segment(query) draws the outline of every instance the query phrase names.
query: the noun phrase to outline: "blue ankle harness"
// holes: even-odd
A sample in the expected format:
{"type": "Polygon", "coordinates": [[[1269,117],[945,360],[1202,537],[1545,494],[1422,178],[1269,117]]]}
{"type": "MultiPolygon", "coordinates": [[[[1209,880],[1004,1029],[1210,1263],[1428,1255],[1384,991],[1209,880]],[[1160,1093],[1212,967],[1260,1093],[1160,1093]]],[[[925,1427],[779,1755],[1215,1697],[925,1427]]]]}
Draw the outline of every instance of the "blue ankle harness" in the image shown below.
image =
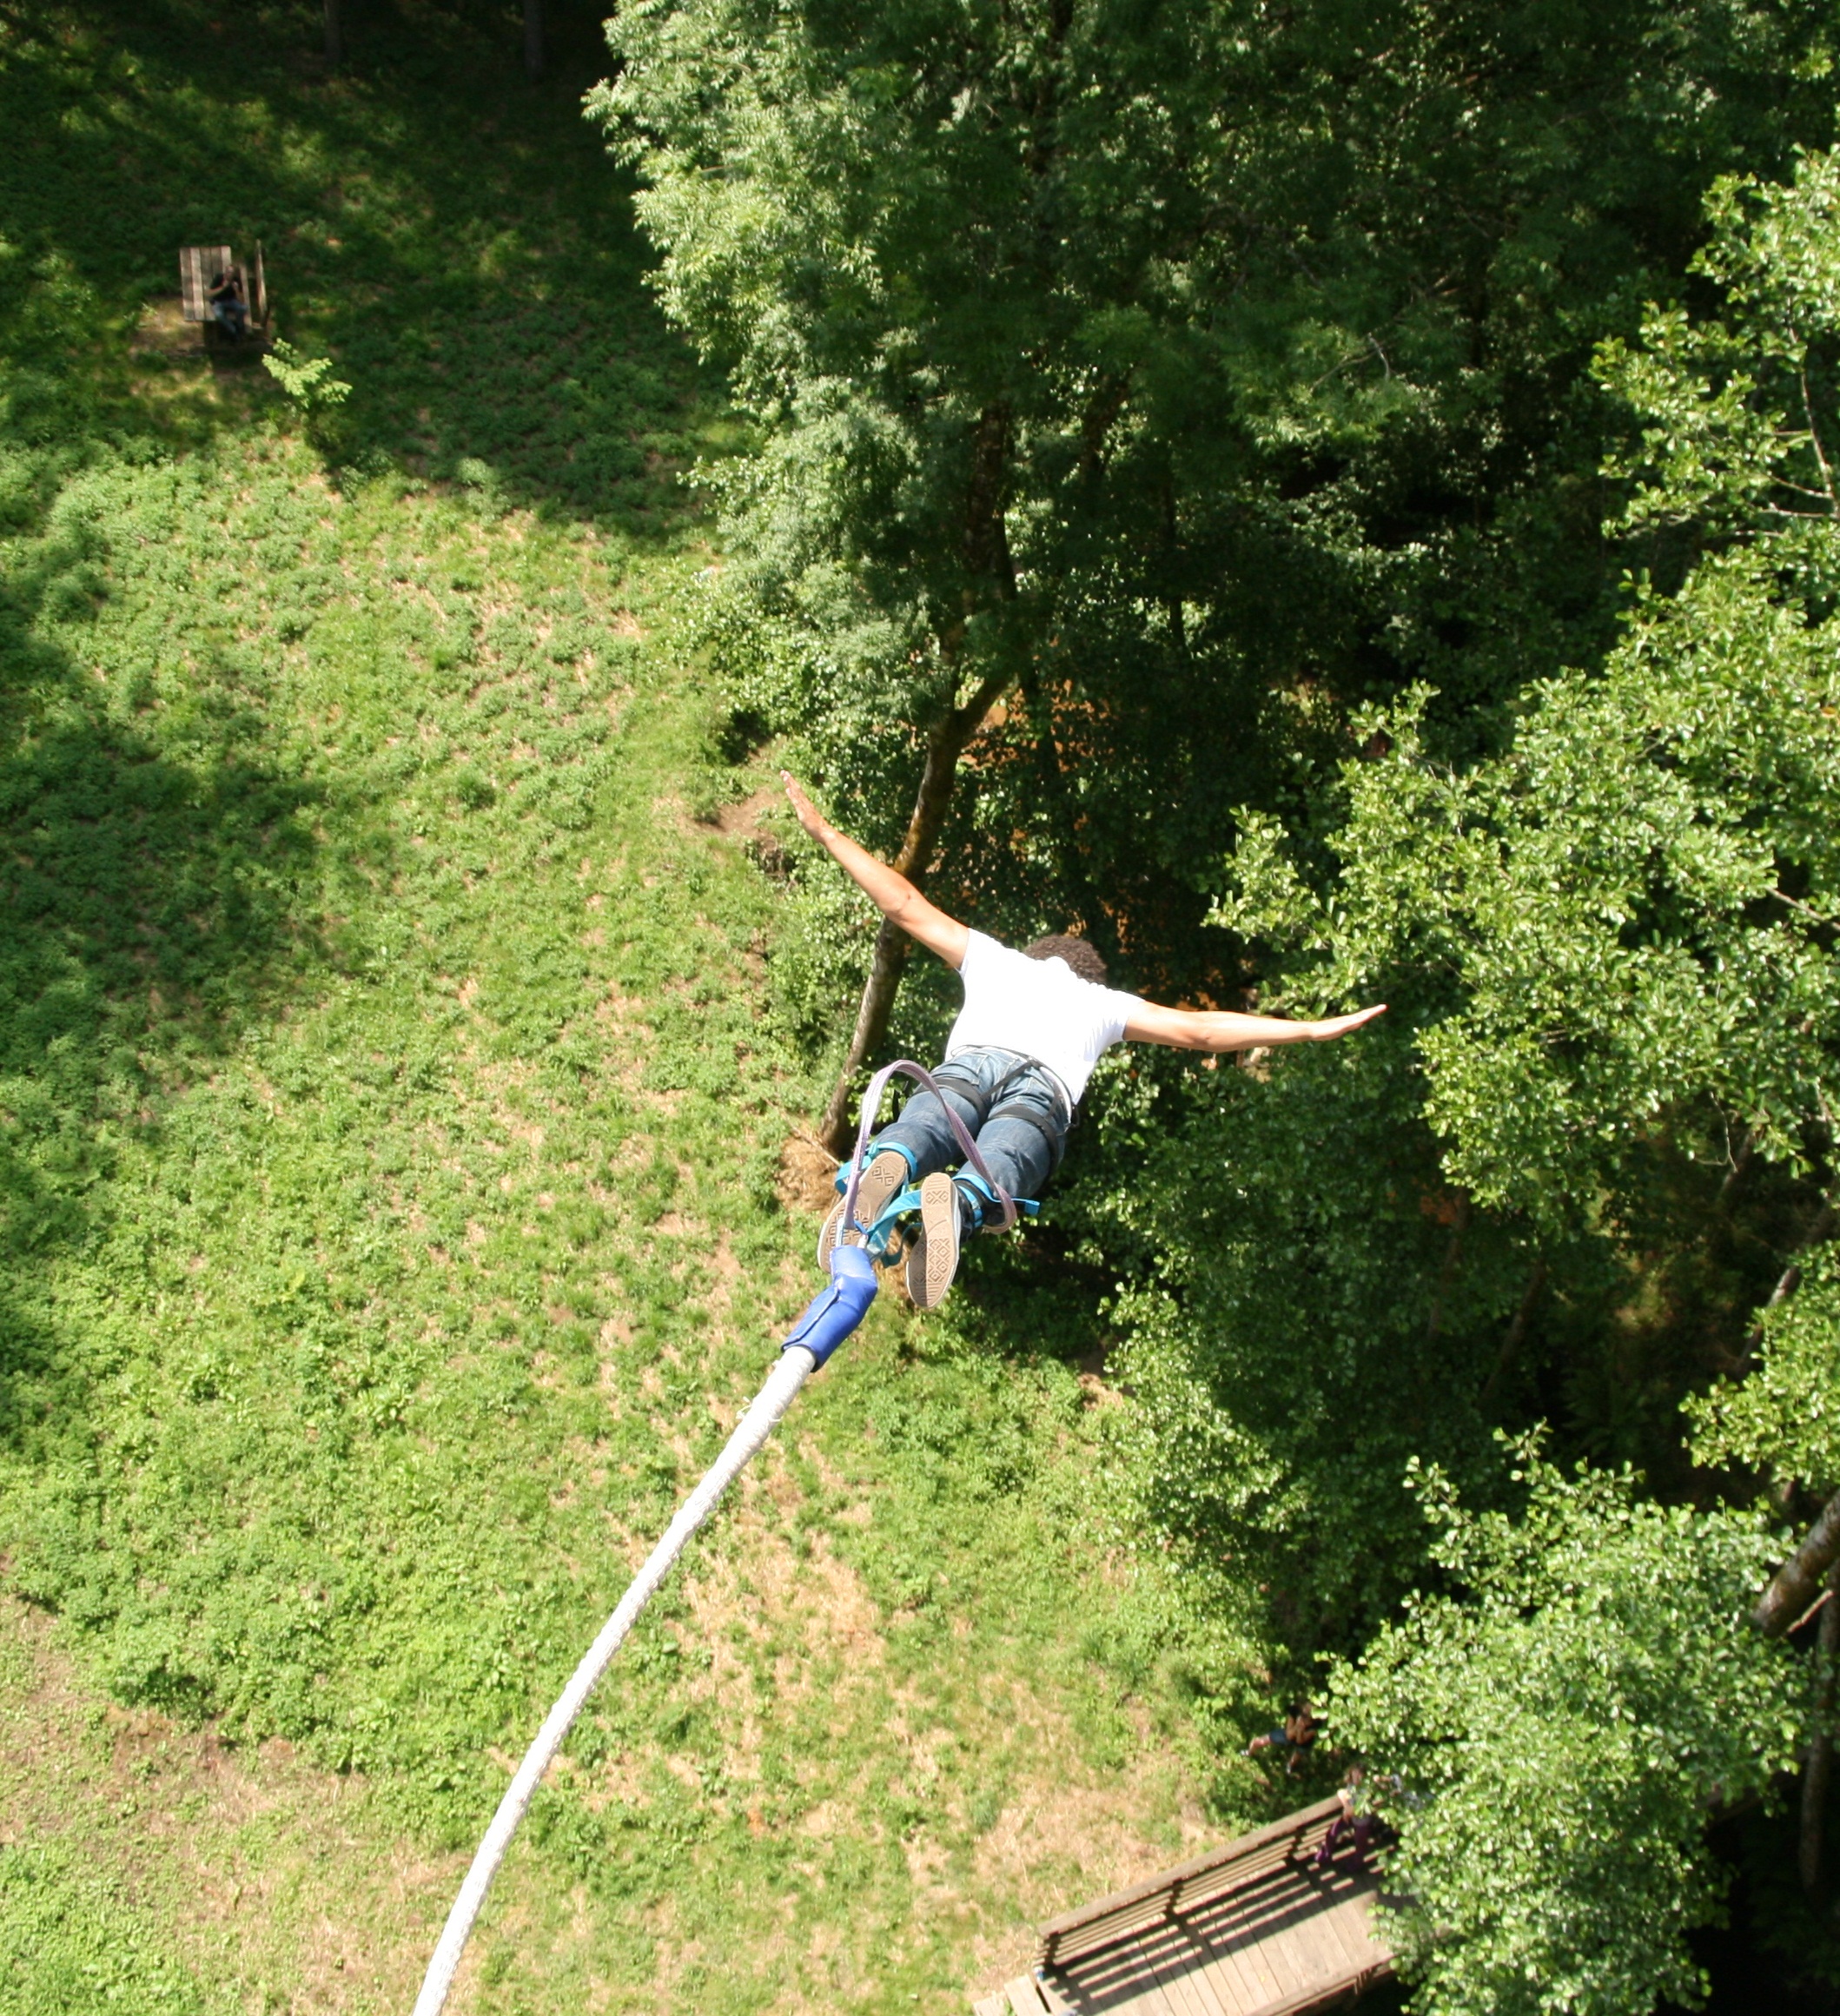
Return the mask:
{"type": "MultiPolygon", "coordinates": [[[[891,1237],[900,1220],[921,1209],[920,1186],[910,1182],[890,1199],[865,1233],[864,1247],[877,1263],[886,1263],[891,1237]]],[[[975,1171],[961,1171],[954,1176],[955,1187],[969,1198],[976,1213],[976,1229],[983,1229],[989,1212],[1001,1209],[1000,1199],[989,1183],[975,1171]]],[[[1034,1219],[1041,1206],[1036,1200],[1015,1198],[1010,1200],[1018,1215],[1034,1219]]],[[[840,1194],[846,1189],[847,1165],[839,1167],[834,1186],[840,1194]]],[[[899,1144],[891,1144],[887,1151],[906,1154],[899,1144]]],[[[851,1223],[861,1231],[860,1222],[852,1218],[851,1223]]]]}
{"type": "Polygon", "coordinates": [[[996,1230],[1009,1230],[1021,1216],[1036,1217],[1040,1207],[1038,1200],[1015,1198],[992,1176],[970,1133],[942,1094],[930,1073],[911,1060],[898,1060],[877,1073],[864,1096],[856,1147],[848,1164],[838,1167],[835,1186],[844,1197],[843,1233],[853,1229],[863,1236],[867,1251],[877,1262],[885,1262],[890,1238],[899,1220],[921,1208],[921,1190],[911,1181],[912,1160],[898,1143],[889,1146],[908,1163],[910,1181],[887,1203],[871,1225],[864,1226],[856,1216],[857,1194],[867,1148],[885,1087],[896,1072],[909,1076],[937,1097],[968,1166],[954,1174],[955,1187],[974,1205],[978,1230],[987,1227],[992,1210],[997,1213],[996,1230]]]}

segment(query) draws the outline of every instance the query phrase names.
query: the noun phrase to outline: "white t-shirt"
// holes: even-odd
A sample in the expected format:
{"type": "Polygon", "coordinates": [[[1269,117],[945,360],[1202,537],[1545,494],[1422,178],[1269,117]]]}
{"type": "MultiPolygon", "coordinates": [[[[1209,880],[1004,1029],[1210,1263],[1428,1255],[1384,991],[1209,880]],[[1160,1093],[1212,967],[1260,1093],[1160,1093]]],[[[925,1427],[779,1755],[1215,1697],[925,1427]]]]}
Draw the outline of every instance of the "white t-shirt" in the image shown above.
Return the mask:
{"type": "Polygon", "coordinates": [[[992,1047],[1016,1052],[1042,1062],[1059,1079],[1074,1103],[1082,1095],[1095,1064],[1108,1048],[1123,1039],[1128,1021],[1143,1004],[1139,998],[1082,980],[1059,958],[1044,961],[1032,958],[972,930],[960,971],[965,1000],[948,1039],[946,1058],[974,1048],[992,1047]]]}

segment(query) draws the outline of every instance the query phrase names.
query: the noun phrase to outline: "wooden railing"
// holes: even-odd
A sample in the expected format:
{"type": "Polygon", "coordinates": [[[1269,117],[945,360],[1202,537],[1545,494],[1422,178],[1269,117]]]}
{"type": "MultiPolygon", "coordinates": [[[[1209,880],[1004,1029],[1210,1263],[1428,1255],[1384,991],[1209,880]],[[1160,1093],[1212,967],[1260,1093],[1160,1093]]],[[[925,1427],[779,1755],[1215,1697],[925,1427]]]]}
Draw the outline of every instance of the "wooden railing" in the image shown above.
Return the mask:
{"type": "Polygon", "coordinates": [[[1340,1807],[1333,1796],[1181,1865],[1049,1921],[1042,1929],[1037,1965],[1049,1971],[1135,1939],[1162,1925],[1290,1867],[1303,1867],[1313,1859],[1340,1807]]]}

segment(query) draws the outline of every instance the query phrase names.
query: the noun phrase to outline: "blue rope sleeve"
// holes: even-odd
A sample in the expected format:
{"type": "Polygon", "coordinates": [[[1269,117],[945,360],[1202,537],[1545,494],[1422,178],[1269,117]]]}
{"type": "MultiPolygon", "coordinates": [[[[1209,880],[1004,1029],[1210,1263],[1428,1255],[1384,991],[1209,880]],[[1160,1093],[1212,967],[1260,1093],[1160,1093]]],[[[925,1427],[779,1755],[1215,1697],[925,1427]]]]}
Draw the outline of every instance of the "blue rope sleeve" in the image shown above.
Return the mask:
{"type": "Polygon", "coordinates": [[[818,1368],[861,1323],[878,1289],[873,1264],[864,1249],[837,1242],[830,1257],[831,1285],[814,1297],[781,1345],[782,1352],[798,1346],[810,1352],[818,1368]]]}

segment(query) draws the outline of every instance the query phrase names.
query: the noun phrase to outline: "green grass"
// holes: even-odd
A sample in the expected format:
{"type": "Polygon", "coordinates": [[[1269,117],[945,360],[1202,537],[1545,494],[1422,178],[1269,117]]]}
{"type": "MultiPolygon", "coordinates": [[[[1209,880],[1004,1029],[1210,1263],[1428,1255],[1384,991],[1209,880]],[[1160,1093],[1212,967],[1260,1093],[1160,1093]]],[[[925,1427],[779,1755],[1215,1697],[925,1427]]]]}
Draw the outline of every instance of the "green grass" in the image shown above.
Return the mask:
{"type": "MultiPolygon", "coordinates": [[[[705,544],[673,474],[731,426],[649,302],[619,179],[574,112],[594,61],[591,21],[559,10],[557,76],[539,91],[508,76],[516,23],[488,6],[365,11],[347,76],[320,74],[308,7],[0,9],[0,869],[8,922],[0,962],[0,1522],[11,1612],[0,1828],[0,2009],[189,2010],[402,2007],[505,1768],[764,1370],[777,1331],[811,1291],[811,1217],[779,1198],[779,1151],[813,1088],[765,1024],[764,973],[782,905],[720,813],[764,782],[719,760],[717,707],[673,643],[705,544]],[[309,441],[261,373],[195,354],[157,325],[180,240],[264,236],[283,331],[354,385],[334,431],[309,441]]],[[[1000,1267],[944,1319],[888,1305],[820,1380],[623,1656],[496,1893],[461,2006],[479,2010],[945,2008],[1026,1953],[1028,1921],[1179,1849],[1202,1822],[1191,1739],[1099,1518],[1102,1413],[1000,1267]]]]}

